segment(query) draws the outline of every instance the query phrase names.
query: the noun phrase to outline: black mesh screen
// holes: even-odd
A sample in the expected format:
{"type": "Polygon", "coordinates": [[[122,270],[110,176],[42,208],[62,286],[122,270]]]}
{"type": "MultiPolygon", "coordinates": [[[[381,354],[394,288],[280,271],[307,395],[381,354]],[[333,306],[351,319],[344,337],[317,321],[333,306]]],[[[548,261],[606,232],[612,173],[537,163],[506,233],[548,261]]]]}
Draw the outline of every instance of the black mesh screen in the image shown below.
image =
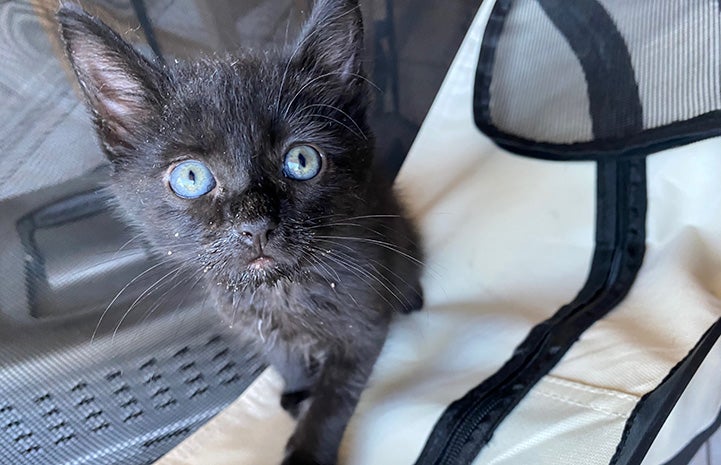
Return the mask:
{"type": "MultiPolygon", "coordinates": [[[[233,401],[257,375],[260,365],[240,342],[224,331],[196,278],[175,274],[150,253],[143,241],[112,211],[101,187],[107,180],[107,163],[98,145],[91,122],[63,53],[53,16],[57,1],[0,0],[0,465],[128,464],[150,464],[226,405],[233,401]]],[[[378,164],[392,176],[400,166],[478,6],[479,0],[360,0],[366,24],[367,68],[377,98],[370,120],[376,131],[378,164]]],[[[171,60],[245,47],[261,48],[291,41],[312,2],[305,0],[260,0],[216,1],[174,0],[90,0],[79,2],[114,28],[144,55],[171,60]]]]}
{"type": "Polygon", "coordinates": [[[502,0],[496,3],[482,45],[475,96],[475,113],[478,126],[512,150],[538,156],[572,158],[594,158],[599,156],[648,154],[661,149],[718,134],[721,104],[721,13],[716,0],[584,0],[569,2],[554,0],[502,0]]]}

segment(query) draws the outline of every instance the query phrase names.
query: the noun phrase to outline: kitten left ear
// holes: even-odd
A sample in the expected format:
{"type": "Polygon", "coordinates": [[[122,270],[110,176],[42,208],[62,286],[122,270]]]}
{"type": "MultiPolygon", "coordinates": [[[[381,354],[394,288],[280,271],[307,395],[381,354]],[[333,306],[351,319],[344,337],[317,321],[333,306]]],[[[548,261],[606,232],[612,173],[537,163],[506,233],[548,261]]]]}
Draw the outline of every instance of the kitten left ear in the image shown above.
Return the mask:
{"type": "Polygon", "coordinates": [[[300,52],[299,58],[302,63],[303,67],[312,67],[319,64],[330,72],[337,72],[342,79],[347,81],[362,73],[363,27],[362,18],[358,0],[317,0],[310,16],[301,33],[298,44],[300,52]]]}
{"type": "Polygon", "coordinates": [[[57,14],[61,33],[69,59],[92,111],[99,134],[111,158],[118,156],[116,149],[133,148],[142,138],[143,122],[156,111],[166,82],[163,72],[137,52],[116,33],[103,23],[76,6],[64,4],[57,14]]]}

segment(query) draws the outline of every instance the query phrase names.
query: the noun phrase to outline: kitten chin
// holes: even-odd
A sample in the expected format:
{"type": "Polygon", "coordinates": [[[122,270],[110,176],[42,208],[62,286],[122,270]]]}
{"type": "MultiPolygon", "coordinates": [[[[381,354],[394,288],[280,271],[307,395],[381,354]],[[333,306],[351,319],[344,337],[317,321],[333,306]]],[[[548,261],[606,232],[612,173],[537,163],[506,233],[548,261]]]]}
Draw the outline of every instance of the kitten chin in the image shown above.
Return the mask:
{"type": "Polygon", "coordinates": [[[262,286],[275,286],[282,282],[285,283],[302,282],[304,278],[304,274],[300,267],[277,263],[274,259],[266,257],[263,257],[252,260],[238,276],[228,277],[227,282],[230,287],[236,291],[251,292],[262,286]]]}
{"type": "Polygon", "coordinates": [[[258,347],[286,381],[281,405],[299,420],[287,447],[284,465],[334,465],[341,438],[384,343],[392,317],[422,307],[421,271],[422,255],[416,230],[403,212],[390,186],[373,168],[373,138],[367,120],[369,91],[362,67],[363,20],[356,0],[318,0],[295,45],[284,49],[166,65],[148,61],[105,24],[73,5],[63,5],[57,15],[66,49],[93,118],[95,128],[112,167],[110,186],[120,212],[165,259],[204,279],[206,290],[223,318],[258,347]]]}

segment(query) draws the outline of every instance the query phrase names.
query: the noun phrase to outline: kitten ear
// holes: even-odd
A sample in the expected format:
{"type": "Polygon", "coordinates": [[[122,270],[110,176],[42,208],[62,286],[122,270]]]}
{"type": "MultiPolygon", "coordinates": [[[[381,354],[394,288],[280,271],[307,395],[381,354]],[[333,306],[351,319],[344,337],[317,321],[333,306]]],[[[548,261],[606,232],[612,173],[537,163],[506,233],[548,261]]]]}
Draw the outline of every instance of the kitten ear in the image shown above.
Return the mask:
{"type": "Polygon", "coordinates": [[[337,72],[343,80],[348,81],[362,73],[363,29],[362,18],[358,0],[317,0],[314,6],[310,17],[303,28],[299,39],[298,46],[300,53],[299,57],[304,67],[313,67],[319,64],[330,72],[337,72]]]}
{"type": "Polygon", "coordinates": [[[116,150],[121,148],[132,149],[140,139],[144,121],[156,111],[166,80],[163,72],[137,52],[116,33],[98,19],[94,18],[77,6],[66,4],[61,7],[57,14],[61,33],[69,60],[75,72],[92,111],[99,134],[111,158],[117,157],[116,150]]]}

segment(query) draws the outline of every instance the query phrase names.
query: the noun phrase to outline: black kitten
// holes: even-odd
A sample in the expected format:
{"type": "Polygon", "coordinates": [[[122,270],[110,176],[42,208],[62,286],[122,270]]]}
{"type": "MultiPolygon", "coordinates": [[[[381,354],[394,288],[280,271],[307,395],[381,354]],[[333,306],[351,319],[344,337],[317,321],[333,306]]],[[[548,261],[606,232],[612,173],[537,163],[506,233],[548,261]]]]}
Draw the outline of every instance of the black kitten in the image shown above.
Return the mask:
{"type": "Polygon", "coordinates": [[[392,314],[411,311],[423,305],[419,280],[421,255],[415,230],[404,217],[388,182],[372,169],[373,142],[367,122],[369,95],[361,64],[363,27],[357,0],[319,0],[295,47],[262,53],[243,52],[238,56],[165,66],[148,61],[101,22],[76,7],[65,6],[57,13],[68,55],[92,110],[96,127],[113,168],[110,187],[124,216],[141,230],[157,252],[170,257],[204,278],[221,314],[240,331],[255,340],[286,381],[280,404],[299,419],[298,425],[287,446],[285,464],[334,464],[342,435],[385,340],[392,314]]]}

